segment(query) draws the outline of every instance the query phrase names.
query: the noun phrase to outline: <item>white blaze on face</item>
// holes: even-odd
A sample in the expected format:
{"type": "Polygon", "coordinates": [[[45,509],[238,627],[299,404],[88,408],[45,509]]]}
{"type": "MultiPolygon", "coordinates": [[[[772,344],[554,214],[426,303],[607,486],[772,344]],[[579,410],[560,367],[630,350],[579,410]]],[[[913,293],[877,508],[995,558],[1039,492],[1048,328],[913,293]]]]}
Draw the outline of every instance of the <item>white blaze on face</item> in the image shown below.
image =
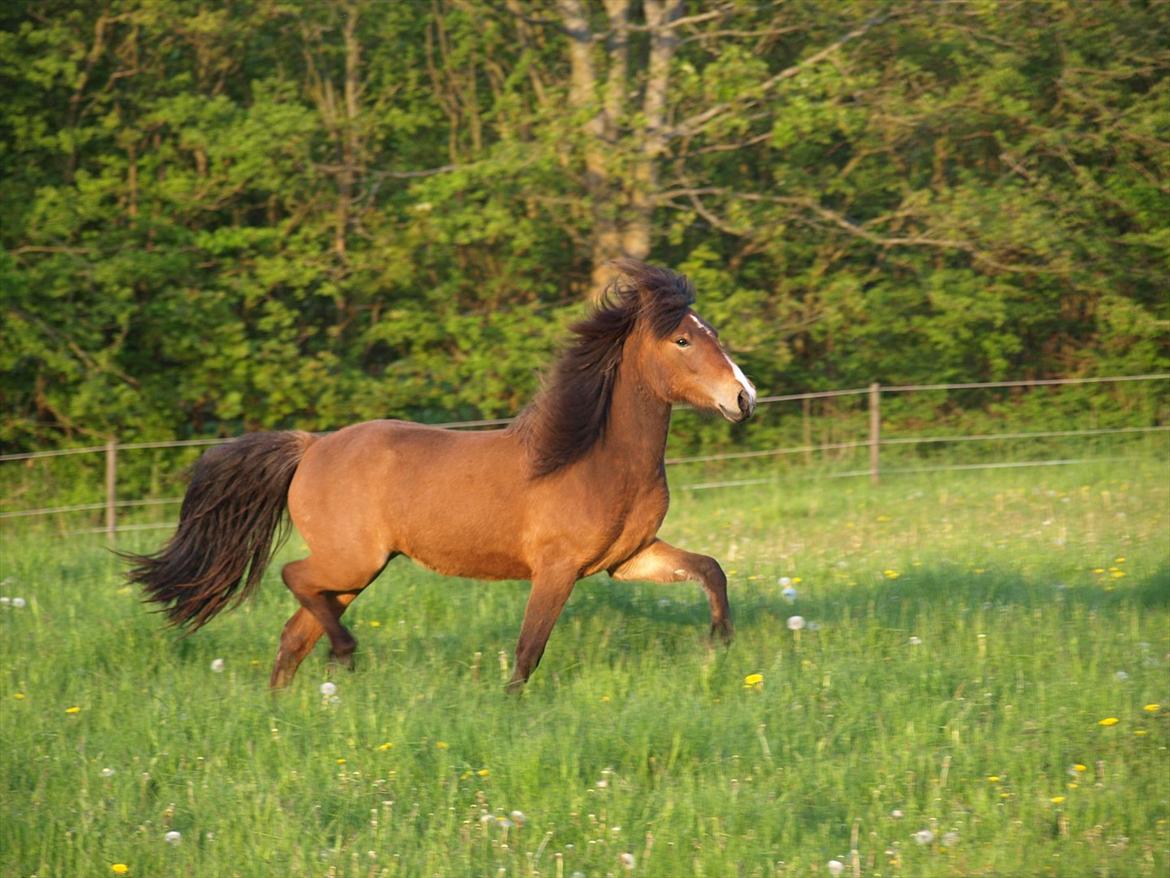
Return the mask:
{"type": "MultiPolygon", "coordinates": [[[[731,370],[734,377],[748,395],[754,405],[757,397],[756,389],[737,364],[723,350],[723,355],[731,370]]],[[[715,333],[700,320],[693,312],[689,317],[698,330],[706,334],[718,343],[715,333]]]]}

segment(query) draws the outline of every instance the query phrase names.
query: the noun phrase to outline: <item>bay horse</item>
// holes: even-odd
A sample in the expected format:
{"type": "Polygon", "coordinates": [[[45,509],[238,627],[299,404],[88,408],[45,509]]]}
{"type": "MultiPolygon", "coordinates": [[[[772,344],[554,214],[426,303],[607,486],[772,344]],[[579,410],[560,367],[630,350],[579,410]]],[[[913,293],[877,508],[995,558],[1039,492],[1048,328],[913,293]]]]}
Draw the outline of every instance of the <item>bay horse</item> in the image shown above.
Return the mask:
{"type": "Polygon", "coordinates": [[[531,580],[509,690],[521,689],[540,660],[552,629],[577,580],[603,570],[616,580],[701,583],[709,599],[712,636],[730,640],[732,629],[724,571],[713,558],[674,547],[656,537],[669,505],[664,453],[672,404],[685,403],[739,423],[752,415],[757,391],[721,346],[714,329],[691,310],[695,291],[684,275],[631,260],[618,262],[619,278],[589,315],[571,327],[571,340],[532,402],[503,430],[461,432],[398,420],[374,420],[322,435],[296,431],[250,433],[206,452],[195,465],[174,536],[154,555],[131,555],[130,580],[144,587],[146,599],[161,604],[172,624],[197,629],[229,604],[233,606],[253,591],[287,531],[285,509],[309,549],[308,557],[284,565],[281,578],[301,605],[284,626],[269,686],[284,688],[323,633],[328,636],[334,661],[350,666],[357,641],[339,620],[349,605],[399,554],[442,574],[488,580],[531,580]]]}

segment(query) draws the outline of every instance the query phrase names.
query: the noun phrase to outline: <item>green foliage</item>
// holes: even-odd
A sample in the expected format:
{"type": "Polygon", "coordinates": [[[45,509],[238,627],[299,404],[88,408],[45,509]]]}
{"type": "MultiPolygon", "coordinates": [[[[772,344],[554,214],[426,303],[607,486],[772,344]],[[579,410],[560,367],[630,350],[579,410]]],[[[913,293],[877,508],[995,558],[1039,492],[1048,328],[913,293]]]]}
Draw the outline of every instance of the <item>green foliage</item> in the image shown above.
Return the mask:
{"type": "Polygon", "coordinates": [[[513,414],[532,392],[567,320],[582,309],[599,241],[612,223],[648,224],[651,259],[689,271],[700,288],[700,304],[764,393],[857,385],[1165,371],[1170,365],[1166,272],[1170,259],[1170,35],[1162,3],[1038,3],[976,4],[852,3],[726,4],[711,14],[692,3],[672,29],[664,128],[652,130],[643,97],[653,86],[646,4],[633,2],[624,65],[602,4],[584,3],[596,87],[581,100],[567,34],[553,7],[528,14],[480,0],[422,5],[368,0],[212,5],[186,0],[22,1],[0,9],[0,276],[4,313],[0,352],[0,441],[6,451],[96,442],[114,432],[122,441],[224,435],[261,427],[329,428],[384,415],[433,420],[513,414]],[[616,95],[617,113],[598,128],[596,113],[616,95]]]}
{"type": "MultiPolygon", "coordinates": [[[[697,586],[615,583],[601,576],[578,585],[525,695],[505,696],[506,667],[526,597],[524,585],[450,581],[396,560],[345,616],[361,644],[354,673],[328,671],[325,647],[307,658],[291,689],[275,698],[264,689],[280,626],[296,604],[271,570],[255,599],[185,640],[165,633],[123,581],[118,560],[88,540],[23,539],[0,555],[0,594],[26,606],[0,605],[1,873],[106,876],[114,863],[128,863],[131,875],[485,875],[626,874],[620,855],[633,854],[638,875],[824,875],[830,858],[849,863],[854,848],[864,876],[1090,875],[1105,862],[1118,874],[1155,878],[1170,866],[1170,781],[1164,758],[1170,739],[1170,581],[1164,542],[1170,499],[1162,455],[1130,465],[902,478],[874,490],[863,483],[779,481],[747,490],[690,491],[678,483],[664,533],[672,542],[719,557],[727,569],[738,637],[727,650],[706,644],[707,604],[697,586]],[[795,636],[785,622],[796,613],[811,624],[795,636]],[[781,575],[795,580],[795,603],[782,596],[781,575]],[[338,687],[334,703],[319,692],[327,677],[338,687]]],[[[304,553],[295,536],[281,560],[304,553]]]]}

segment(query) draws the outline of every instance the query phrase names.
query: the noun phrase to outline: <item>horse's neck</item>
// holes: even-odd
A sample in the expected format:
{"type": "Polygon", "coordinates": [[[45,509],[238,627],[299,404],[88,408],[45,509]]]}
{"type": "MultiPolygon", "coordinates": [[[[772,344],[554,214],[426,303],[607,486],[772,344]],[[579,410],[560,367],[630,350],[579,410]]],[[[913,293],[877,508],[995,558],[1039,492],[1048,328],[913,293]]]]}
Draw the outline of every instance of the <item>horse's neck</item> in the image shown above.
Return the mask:
{"type": "Polygon", "coordinates": [[[636,476],[661,475],[670,418],[670,405],[657,398],[632,367],[623,364],[615,382],[605,434],[598,449],[599,455],[607,467],[636,476]]]}

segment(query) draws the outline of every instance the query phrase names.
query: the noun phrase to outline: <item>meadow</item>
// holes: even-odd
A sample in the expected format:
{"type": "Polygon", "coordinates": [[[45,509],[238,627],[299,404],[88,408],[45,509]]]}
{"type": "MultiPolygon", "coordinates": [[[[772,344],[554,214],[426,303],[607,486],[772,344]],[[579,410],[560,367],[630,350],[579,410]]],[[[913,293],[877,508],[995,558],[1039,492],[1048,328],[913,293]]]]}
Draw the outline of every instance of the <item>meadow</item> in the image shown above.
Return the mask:
{"type": "MultiPolygon", "coordinates": [[[[709,475],[676,467],[664,539],[720,558],[728,574],[738,636],[728,649],[708,644],[706,601],[697,585],[615,584],[602,575],[579,584],[523,697],[503,694],[527,585],[443,579],[402,561],[392,564],[346,616],[360,643],[355,671],[330,670],[323,647],[307,659],[291,689],[274,697],[265,688],[280,626],[294,607],[273,564],[257,597],[186,640],[165,629],[121,578],[121,564],[93,537],[55,538],[8,528],[2,532],[0,631],[0,874],[7,876],[557,876],[1165,876],[1170,865],[1170,483],[1164,451],[1141,460],[1045,468],[892,476],[875,488],[860,479],[788,478],[768,484],[698,491],[683,487],[709,475]]],[[[126,536],[123,548],[153,549],[163,531],[126,536]]],[[[278,561],[300,551],[295,533],[278,561]]]]}

